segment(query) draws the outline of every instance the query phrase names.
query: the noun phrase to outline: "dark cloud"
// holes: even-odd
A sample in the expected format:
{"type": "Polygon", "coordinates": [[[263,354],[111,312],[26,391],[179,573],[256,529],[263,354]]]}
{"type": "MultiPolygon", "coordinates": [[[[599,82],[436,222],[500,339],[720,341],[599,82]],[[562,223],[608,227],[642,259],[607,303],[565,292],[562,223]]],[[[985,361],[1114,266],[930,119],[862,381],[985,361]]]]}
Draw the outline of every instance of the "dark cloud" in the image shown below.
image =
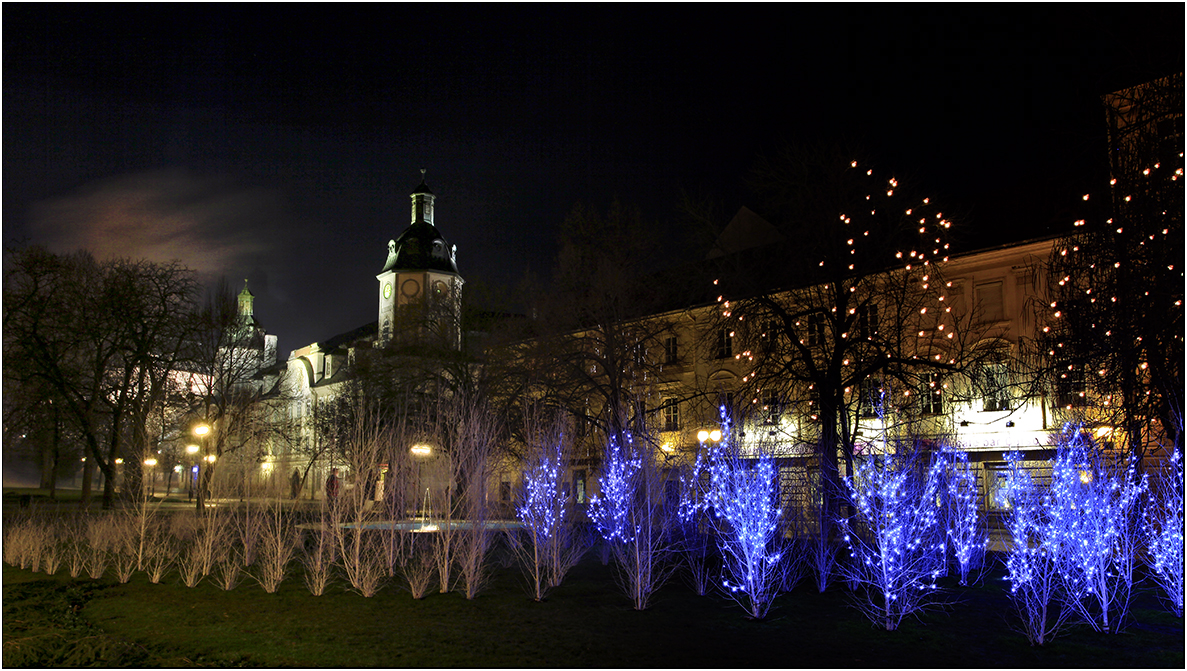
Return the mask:
{"type": "Polygon", "coordinates": [[[227,274],[234,285],[240,277],[254,275],[262,283],[269,270],[266,259],[276,251],[277,243],[298,224],[279,192],[241,185],[229,178],[198,175],[184,169],[168,169],[124,175],[88,184],[67,195],[33,205],[29,228],[31,236],[55,251],[64,252],[84,247],[98,258],[141,258],[159,262],[180,261],[206,280],[227,274]]]}

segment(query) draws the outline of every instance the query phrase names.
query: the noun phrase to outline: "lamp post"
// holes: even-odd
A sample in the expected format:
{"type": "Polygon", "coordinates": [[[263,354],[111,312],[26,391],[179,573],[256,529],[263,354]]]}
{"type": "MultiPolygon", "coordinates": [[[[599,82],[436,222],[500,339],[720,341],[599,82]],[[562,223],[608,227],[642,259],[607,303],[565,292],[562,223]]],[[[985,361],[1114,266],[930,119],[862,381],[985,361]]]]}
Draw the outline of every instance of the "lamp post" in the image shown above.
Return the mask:
{"type": "MultiPolygon", "coordinates": [[[[211,430],[210,425],[203,423],[199,423],[193,427],[192,433],[199,438],[201,445],[201,450],[204,455],[203,460],[209,464],[213,462],[208,453],[207,437],[211,430]]],[[[203,481],[203,473],[201,467],[196,474],[198,492],[197,498],[196,509],[199,514],[203,512],[206,498],[206,487],[203,481]]],[[[205,476],[209,478],[209,466],[207,466],[205,476]]]]}
{"type": "Polygon", "coordinates": [[[149,479],[149,483],[147,489],[149,489],[148,496],[151,496],[155,494],[155,467],[158,463],[157,459],[151,457],[144,460],[143,463],[145,467],[144,477],[149,479]]]}
{"type": "Polygon", "coordinates": [[[185,450],[189,457],[189,464],[187,480],[188,481],[187,490],[188,501],[192,501],[194,493],[194,483],[197,476],[197,462],[196,455],[200,448],[195,444],[190,444],[186,446],[185,450]]]}

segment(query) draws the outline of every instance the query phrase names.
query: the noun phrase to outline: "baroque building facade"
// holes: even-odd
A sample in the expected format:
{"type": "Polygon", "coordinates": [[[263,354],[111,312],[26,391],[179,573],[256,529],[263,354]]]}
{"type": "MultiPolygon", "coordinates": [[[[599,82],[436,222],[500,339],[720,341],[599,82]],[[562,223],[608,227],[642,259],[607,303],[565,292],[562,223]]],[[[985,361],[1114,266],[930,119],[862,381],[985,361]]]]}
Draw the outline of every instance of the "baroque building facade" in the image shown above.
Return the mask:
{"type": "MultiPolygon", "coordinates": [[[[1047,272],[1069,238],[1050,237],[951,255],[936,248],[934,272],[903,256],[907,268],[880,268],[851,283],[847,318],[821,318],[805,307],[805,287],[762,288],[769,311],[741,324],[727,295],[671,300],[667,308],[621,318],[615,324],[547,336],[534,335],[502,352],[524,370],[548,371],[540,379],[579,381],[571,389],[522,388],[572,415],[568,433],[577,446],[566,487],[580,504],[597,491],[597,477],[610,427],[629,428],[652,446],[661,462],[673,469],[689,464],[731,421],[734,438],[745,452],[769,451],[778,458],[781,495],[789,504],[809,506],[825,465],[820,446],[831,441],[842,446],[834,457],[841,476],[851,472],[854,460],[874,457],[910,440],[920,450],[951,449],[967,452],[984,510],[992,514],[1008,510],[1006,452],[1023,452],[1028,466],[1041,471],[1050,460],[1059,434],[1074,423],[1105,448],[1126,444],[1131,431],[1108,412],[1110,392],[1089,384],[1084,369],[1053,369],[1059,354],[1039,351],[1058,311],[1049,308],[1059,279],[1047,272]],[[869,369],[859,375],[839,374],[835,397],[827,402],[811,379],[779,374],[789,359],[848,338],[832,365],[869,369]],[[781,310],[797,321],[772,331],[769,318],[781,310]],[[568,372],[544,359],[560,352],[572,354],[568,372]],[[826,431],[821,410],[831,402],[834,420],[826,431]],[[613,393],[584,393],[583,385],[613,393]]],[[[435,197],[423,180],[412,193],[410,226],[390,242],[377,276],[377,321],[292,351],[285,364],[284,393],[277,397],[284,419],[298,428],[300,449],[290,449],[284,467],[311,471],[312,494],[335,460],[318,448],[317,411],[344,391],[350,362],[362,351],[432,342],[447,349],[462,350],[462,287],[455,246],[446,241],[435,225],[435,197]]],[[[657,284],[704,283],[729,262],[782,243],[778,230],[744,206],[721,234],[700,268],[676,275],[644,278],[657,284]]],[[[1132,121],[1131,103],[1144,93],[1139,87],[1106,97],[1115,136],[1132,121]]],[[[508,504],[519,484],[518,466],[509,460],[487,486],[488,495],[508,504]]],[[[1157,121],[1161,156],[1172,143],[1182,164],[1181,109],[1157,121]]],[[[759,267],[746,261],[734,265],[744,274],[758,274],[759,267]]],[[[789,255],[767,258],[791,264],[789,255]]],[[[802,274],[808,287],[813,276],[810,269],[802,274]]],[[[1125,162],[1113,156],[1114,171],[1125,162]]]]}
{"type": "MultiPolygon", "coordinates": [[[[288,426],[283,444],[276,446],[273,473],[300,476],[302,495],[321,497],[321,486],[333,468],[346,470],[325,437],[331,407],[347,391],[352,365],[359,352],[401,346],[414,348],[421,343],[456,351],[462,347],[461,319],[463,279],[457,268],[457,246],[447,242],[435,226],[435,197],[423,178],[411,195],[411,220],[406,230],[388,242],[386,258],[377,275],[377,320],[323,340],[292,350],[283,364],[283,384],[272,401],[277,422],[288,426]]],[[[376,497],[382,496],[384,465],[379,464],[376,497]]]]}

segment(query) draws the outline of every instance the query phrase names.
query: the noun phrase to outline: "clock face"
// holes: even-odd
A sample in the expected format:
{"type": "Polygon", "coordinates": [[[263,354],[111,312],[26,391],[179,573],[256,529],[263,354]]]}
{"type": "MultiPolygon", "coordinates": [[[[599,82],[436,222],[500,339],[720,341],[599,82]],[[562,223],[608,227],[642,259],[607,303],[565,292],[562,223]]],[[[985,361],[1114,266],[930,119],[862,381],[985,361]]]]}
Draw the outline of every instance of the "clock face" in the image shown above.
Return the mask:
{"type": "Polygon", "coordinates": [[[420,287],[419,283],[413,279],[406,279],[401,285],[401,293],[406,297],[410,298],[415,296],[419,293],[420,287]]]}
{"type": "Polygon", "coordinates": [[[444,282],[439,280],[434,283],[434,288],[435,292],[439,295],[448,293],[448,285],[444,282]]]}
{"type": "Polygon", "coordinates": [[[390,299],[392,292],[392,287],[391,283],[385,283],[382,290],[382,294],[384,299],[390,299]]]}

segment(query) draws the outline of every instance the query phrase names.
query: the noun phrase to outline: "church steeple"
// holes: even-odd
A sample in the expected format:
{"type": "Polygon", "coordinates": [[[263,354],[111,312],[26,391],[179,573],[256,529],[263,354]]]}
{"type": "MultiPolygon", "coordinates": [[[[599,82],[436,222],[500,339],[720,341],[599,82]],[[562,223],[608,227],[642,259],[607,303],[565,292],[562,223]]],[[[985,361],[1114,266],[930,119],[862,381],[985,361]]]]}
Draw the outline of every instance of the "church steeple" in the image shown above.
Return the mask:
{"type": "Polygon", "coordinates": [[[422,180],[419,186],[415,189],[411,195],[412,203],[412,211],[411,224],[414,225],[422,223],[433,226],[434,195],[427,185],[425,178],[426,169],[421,168],[422,180]]]}
{"type": "Polygon", "coordinates": [[[246,278],[243,290],[239,293],[237,298],[238,306],[238,313],[241,321],[251,324],[254,320],[254,296],[247,288],[248,281],[246,278]]]}
{"type": "Polygon", "coordinates": [[[401,339],[445,338],[455,349],[461,346],[460,318],[462,281],[456,265],[456,246],[447,242],[434,225],[434,195],[425,181],[425,172],[422,168],[422,180],[411,194],[412,222],[399,237],[388,242],[386,263],[376,277],[379,282],[379,325],[378,342],[382,345],[398,334],[401,339]]]}

